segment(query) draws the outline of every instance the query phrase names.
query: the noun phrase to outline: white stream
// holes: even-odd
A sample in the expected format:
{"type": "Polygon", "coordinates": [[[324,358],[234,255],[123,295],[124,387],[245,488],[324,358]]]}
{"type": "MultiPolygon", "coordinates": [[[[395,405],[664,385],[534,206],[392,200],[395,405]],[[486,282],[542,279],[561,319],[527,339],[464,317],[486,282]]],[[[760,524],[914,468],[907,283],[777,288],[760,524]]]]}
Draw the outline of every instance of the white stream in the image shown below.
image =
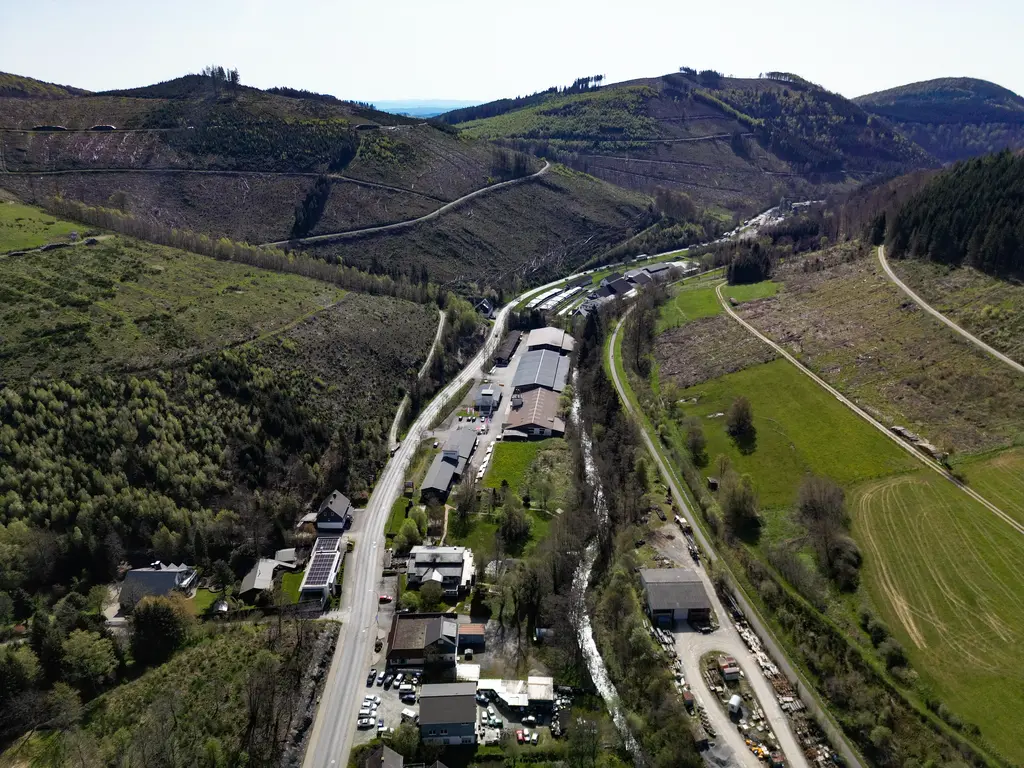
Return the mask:
{"type": "MultiPolygon", "coordinates": [[[[581,617],[577,630],[578,640],[587,666],[594,684],[606,705],[627,749],[638,766],[642,762],[640,746],[630,731],[614,685],[610,679],[607,668],[598,650],[586,604],[586,592],[598,551],[598,543],[595,538],[586,547],[583,559],[575,572],[572,598],[576,605],[575,615],[581,617]]],[[[593,503],[599,526],[608,525],[608,509],[593,456],[592,438],[585,430],[582,423],[578,390],[578,377],[574,376],[574,395],[571,414],[571,419],[576,425],[581,445],[586,477],[594,492],[593,503]]]]}

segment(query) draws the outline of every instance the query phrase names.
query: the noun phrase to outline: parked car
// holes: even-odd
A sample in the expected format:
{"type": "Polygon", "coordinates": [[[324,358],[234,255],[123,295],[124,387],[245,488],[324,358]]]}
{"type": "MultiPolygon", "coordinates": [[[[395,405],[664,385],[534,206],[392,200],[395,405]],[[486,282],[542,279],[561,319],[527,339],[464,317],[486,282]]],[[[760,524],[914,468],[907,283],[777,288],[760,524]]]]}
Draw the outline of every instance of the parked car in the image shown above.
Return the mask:
{"type": "Polygon", "coordinates": [[[436,449],[439,447],[439,441],[437,440],[436,439],[433,443],[433,448],[436,449]]]}
{"type": "Polygon", "coordinates": [[[400,686],[403,681],[404,677],[404,672],[398,672],[394,678],[393,685],[400,686]]]}
{"type": "Polygon", "coordinates": [[[392,602],[393,599],[392,596],[385,594],[381,594],[379,597],[379,603],[384,604],[392,602]]]}
{"type": "Polygon", "coordinates": [[[368,717],[360,717],[357,722],[357,727],[360,729],[365,729],[372,728],[375,722],[372,718],[368,717]]]}
{"type": "Polygon", "coordinates": [[[523,730],[517,729],[515,733],[517,742],[520,744],[524,743],[524,734],[523,730]]]}
{"type": "Polygon", "coordinates": [[[539,741],[539,735],[537,731],[534,731],[531,736],[531,744],[533,745],[537,745],[539,741]]]}
{"type": "Polygon", "coordinates": [[[537,722],[537,718],[531,715],[522,719],[522,722],[524,725],[531,726],[535,725],[537,722]]]}
{"type": "Polygon", "coordinates": [[[384,679],[383,686],[385,690],[390,689],[394,678],[392,674],[387,674],[384,679]]]}
{"type": "Polygon", "coordinates": [[[384,718],[378,718],[377,725],[379,731],[385,728],[385,723],[383,719],[384,718]]]}
{"type": "Polygon", "coordinates": [[[371,668],[368,675],[367,680],[367,688],[373,685],[376,679],[377,675],[377,671],[375,668],[371,668]]]}

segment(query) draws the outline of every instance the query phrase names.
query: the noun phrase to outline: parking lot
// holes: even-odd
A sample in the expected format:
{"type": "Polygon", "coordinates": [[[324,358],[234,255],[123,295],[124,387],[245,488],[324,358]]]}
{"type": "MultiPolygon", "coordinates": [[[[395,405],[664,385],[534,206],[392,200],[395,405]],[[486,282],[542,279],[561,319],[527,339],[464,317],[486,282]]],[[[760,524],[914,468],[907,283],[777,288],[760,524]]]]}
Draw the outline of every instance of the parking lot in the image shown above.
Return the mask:
{"type": "Polygon", "coordinates": [[[409,677],[415,673],[411,670],[386,671],[382,662],[374,669],[376,673],[373,685],[365,685],[351,694],[366,702],[366,696],[379,698],[379,704],[374,701],[375,706],[371,706],[369,716],[373,721],[372,727],[361,726],[357,728],[355,743],[365,743],[378,736],[381,722],[384,728],[394,730],[401,724],[403,711],[410,710],[418,717],[419,713],[418,695],[420,686],[417,682],[412,685],[416,700],[407,699],[403,701],[400,697],[400,684],[396,684],[393,675],[402,674],[402,683],[409,684],[409,677]]]}

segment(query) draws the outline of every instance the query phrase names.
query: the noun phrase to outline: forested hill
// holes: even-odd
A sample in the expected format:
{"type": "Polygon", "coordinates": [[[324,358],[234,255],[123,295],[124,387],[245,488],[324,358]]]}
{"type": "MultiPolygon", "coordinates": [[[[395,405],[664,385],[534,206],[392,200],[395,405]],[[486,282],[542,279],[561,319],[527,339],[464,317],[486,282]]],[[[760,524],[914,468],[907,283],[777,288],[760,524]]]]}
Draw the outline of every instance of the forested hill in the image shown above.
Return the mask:
{"type": "Polygon", "coordinates": [[[943,161],[953,161],[1003,149],[1024,147],[1024,98],[1009,90],[991,82],[969,78],[940,78],[906,85],[858,97],[853,101],[869,112],[890,119],[909,137],[943,161]]]}
{"type": "Polygon", "coordinates": [[[851,101],[791,74],[776,73],[757,79],[728,79],[715,72],[686,69],[674,74],[600,87],[572,86],[456,111],[441,117],[471,135],[549,156],[617,184],[650,192],[661,186],[682,188],[700,203],[736,210],[738,203],[754,197],[759,203],[774,196],[824,194],[846,183],[938,164],[936,160],[894,128],[888,120],[869,114],[851,101]]]}
{"type": "Polygon", "coordinates": [[[964,162],[937,176],[902,206],[889,224],[886,237],[887,248],[894,257],[917,257],[952,265],[967,264],[989,273],[1004,276],[1024,276],[1024,218],[1020,215],[1024,206],[1024,154],[1005,152],[964,162]]]}
{"type": "Polygon", "coordinates": [[[72,96],[89,94],[85,90],[63,85],[58,85],[23,76],[8,73],[0,72],[0,97],[15,98],[39,98],[46,99],[67,98],[72,96]]]}

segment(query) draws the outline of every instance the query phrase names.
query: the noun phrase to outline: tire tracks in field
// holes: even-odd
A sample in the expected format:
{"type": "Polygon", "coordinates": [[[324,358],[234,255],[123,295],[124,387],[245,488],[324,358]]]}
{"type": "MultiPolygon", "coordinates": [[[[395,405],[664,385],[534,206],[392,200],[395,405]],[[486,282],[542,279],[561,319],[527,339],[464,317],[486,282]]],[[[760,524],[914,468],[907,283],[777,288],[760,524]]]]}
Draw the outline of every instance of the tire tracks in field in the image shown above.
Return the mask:
{"type": "Polygon", "coordinates": [[[739,316],[722,294],[723,281],[715,289],[720,304],[729,316],[795,366],[800,371],[888,438],[927,467],[953,483],[959,489],[978,502],[1020,534],[1024,534],[1024,525],[980,494],[957,479],[939,463],[893,433],[849,398],[845,396],[812,371],[781,346],[756,329],[748,322],[739,316]]]}

